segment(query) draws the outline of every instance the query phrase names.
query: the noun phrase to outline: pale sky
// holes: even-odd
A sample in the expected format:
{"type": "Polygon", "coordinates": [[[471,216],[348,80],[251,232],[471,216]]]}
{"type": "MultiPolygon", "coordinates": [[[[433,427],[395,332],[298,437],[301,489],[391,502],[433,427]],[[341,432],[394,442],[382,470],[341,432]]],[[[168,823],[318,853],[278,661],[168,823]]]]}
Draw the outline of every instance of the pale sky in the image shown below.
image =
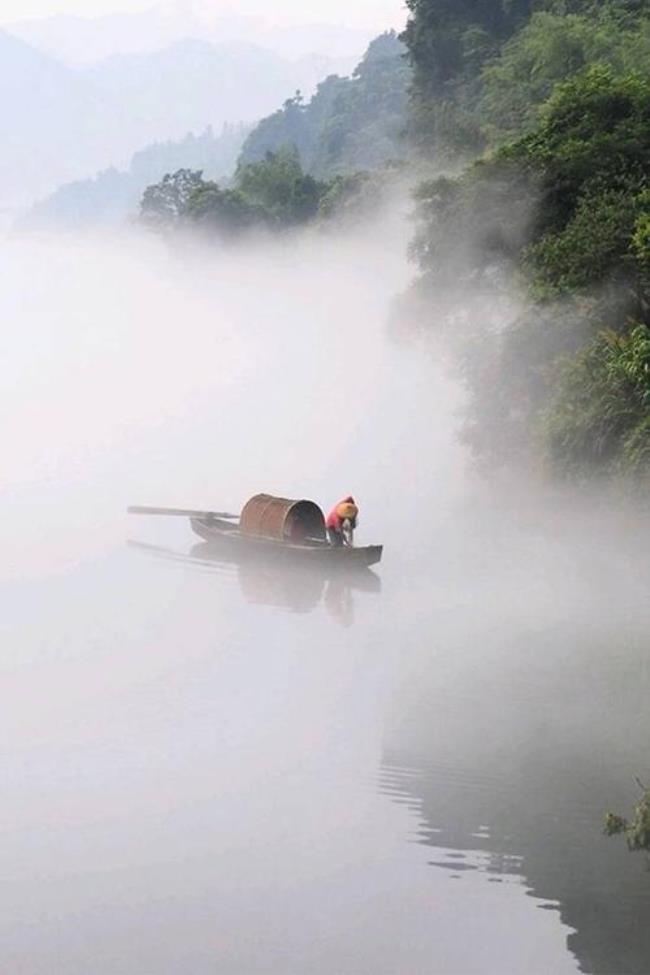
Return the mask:
{"type": "MultiPolygon", "coordinates": [[[[341,22],[353,27],[361,26],[380,29],[391,24],[399,26],[405,21],[404,0],[205,0],[206,6],[214,10],[225,7],[243,14],[249,14],[283,22],[289,21],[303,23],[319,21],[330,23],[341,22]]],[[[153,7],[157,0],[0,0],[0,23],[7,23],[16,20],[62,13],[92,16],[115,12],[132,12],[153,7]]]]}

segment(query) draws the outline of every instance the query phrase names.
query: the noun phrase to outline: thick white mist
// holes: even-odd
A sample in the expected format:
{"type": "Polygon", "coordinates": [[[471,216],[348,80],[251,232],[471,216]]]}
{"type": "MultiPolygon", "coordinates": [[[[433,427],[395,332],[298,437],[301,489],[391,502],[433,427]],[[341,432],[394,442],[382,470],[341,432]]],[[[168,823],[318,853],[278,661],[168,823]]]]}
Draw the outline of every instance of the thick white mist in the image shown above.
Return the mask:
{"type": "Polygon", "coordinates": [[[13,575],[59,568],[118,543],[126,528],[123,509],[131,502],[238,510],[249,495],[261,490],[314,497],[325,506],[350,490],[360,495],[366,538],[382,536],[386,499],[404,489],[412,495],[462,462],[453,445],[450,390],[431,383],[431,364],[389,343],[387,325],[389,304],[411,275],[405,259],[407,227],[399,215],[356,236],[313,235],[243,250],[171,249],[148,237],[14,239],[0,245],[0,310],[4,324],[0,376],[6,404],[2,419],[3,468],[1,525],[6,571],[13,575]],[[451,452],[443,464],[435,455],[440,448],[451,452]]]}
{"type": "Polygon", "coordinates": [[[576,971],[565,936],[584,919],[537,910],[538,900],[590,904],[594,873],[612,880],[600,917],[627,919],[640,901],[618,847],[603,842],[599,827],[606,803],[630,804],[647,742],[647,559],[635,518],[614,517],[612,506],[509,482],[480,489],[455,438],[462,395],[430,352],[389,338],[389,305],[413,275],[405,257],[409,229],[403,207],[353,235],[308,234],[237,251],[166,245],[147,237],[13,239],[0,245],[2,444],[0,519],[4,707],[0,718],[6,886],[0,969],[50,975],[53,956],[62,975],[269,973],[395,972],[576,971]],[[124,547],[129,536],[186,554],[193,540],[185,522],[127,518],[130,503],[235,509],[257,490],[311,497],[326,505],[352,490],[362,506],[361,540],[386,542],[382,592],[352,592],[355,613],[338,614],[336,588],[317,590],[311,614],[268,579],[205,563],[158,559],[124,547]],[[466,881],[461,884],[430,864],[467,853],[466,881]],[[490,857],[505,853],[518,867],[494,877],[490,857]]]}

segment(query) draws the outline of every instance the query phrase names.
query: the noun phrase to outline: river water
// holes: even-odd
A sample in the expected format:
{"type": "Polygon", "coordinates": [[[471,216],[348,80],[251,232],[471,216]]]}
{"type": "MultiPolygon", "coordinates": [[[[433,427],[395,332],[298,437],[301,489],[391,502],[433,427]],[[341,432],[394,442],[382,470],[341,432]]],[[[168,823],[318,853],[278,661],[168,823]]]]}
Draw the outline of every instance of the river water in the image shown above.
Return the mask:
{"type": "Polygon", "coordinates": [[[644,860],[601,832],[605,811],[630,812],[639,792],[634,777],[649,777],[650,687],[647,522],[610,501],[477,478],[454,436],[462,397],[432,352],[391,339],[386,323],[390,301],[412,275],[403,258],[408,227],[395,220],[356,238],[317,237],[241,253],[168,252],[148,239],[6,241],[0,249],[2,435],[0,621],[3,704],[0,720],[2,758],[0,971],[30,975],[202,975],[540,973],[650,973],[650,877],[644,860]],[[375,572],[342,579],[219,561],[178,521],[128,519],[128,503],[233,508],[259,490],[316,498],[325,506],[353,490],[363,507],[359,541],[386,543],[385,560],[375,572]]]}

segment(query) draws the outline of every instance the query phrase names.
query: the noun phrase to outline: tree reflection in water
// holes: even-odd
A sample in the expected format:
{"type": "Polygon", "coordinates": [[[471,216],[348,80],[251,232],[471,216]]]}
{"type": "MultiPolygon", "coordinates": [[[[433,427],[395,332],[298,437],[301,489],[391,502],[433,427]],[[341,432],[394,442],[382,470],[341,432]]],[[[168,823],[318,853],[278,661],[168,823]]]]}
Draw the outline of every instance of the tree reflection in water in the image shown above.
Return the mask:
{"type": "MultiPolygon", "coordinates": [[[[395,691],[385,734],[383,762],[379,780],[380,791],[412,809],[417,823],[416,841],[432,849],[430,865],[458,883],[476,881],[472,896],[487,904],[484,884],[521,885],[538,908],[557,911],[567,934],[567,944],[583,971],[598,975],[647,975],[650,970],[650,925],[638,923],[650,910],[650,881],[642,858],[635,861],[616,843],[603,836],[603,816],[608,807],[624,811],[634,805],[634,771],[647,769],[648,711],[647,630],[645,621],[613,619],[608,625],[598,618],[591,626],[571,620],[537,631],[503,626],[472,628],[468,614],[441,646],[412,653],[408,676],[395,691]]],[[[650,806],[636,795],[638,804],[631,818],[609,823],[621,827],[637,849],[645,838],[650,806]]]]}

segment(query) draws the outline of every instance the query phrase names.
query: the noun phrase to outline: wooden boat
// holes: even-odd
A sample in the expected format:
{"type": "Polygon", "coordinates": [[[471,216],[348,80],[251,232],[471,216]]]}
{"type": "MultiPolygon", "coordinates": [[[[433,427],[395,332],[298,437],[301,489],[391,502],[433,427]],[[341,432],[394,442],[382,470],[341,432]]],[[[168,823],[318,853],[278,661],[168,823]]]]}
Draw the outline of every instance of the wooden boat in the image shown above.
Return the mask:
{"type": "Polygon", "coordinates": [[[191,517],[191,526],[195,533],[205,541],[223,550],[227,549],[231,554],[240,553],[267,558],[271,557],[288,561],[297,560],[310,564],[347,566],[352,567],[368,567],[380,563],[383,552],[383,546],[349,547],[335,547],[326,540],[316,539],[308,539],[301,542],[295,542],[244,534],[237,525],[209,516],[200,518],[191,517]]]}
{"type": "Polygon", "coordinates": [[[145,514],[168,514],[188,517],[194,532],[206,542],[233,558],[258,558],[328,567],[366,568],[381,562],[384,546],[334,546],[328,541],[323,512],[314,502],[303,500],[298,501],[258,494],[246,504],[240,516],[219,512],[204,512],[181,509],[129,508],[130,513],[145,514]]]}

